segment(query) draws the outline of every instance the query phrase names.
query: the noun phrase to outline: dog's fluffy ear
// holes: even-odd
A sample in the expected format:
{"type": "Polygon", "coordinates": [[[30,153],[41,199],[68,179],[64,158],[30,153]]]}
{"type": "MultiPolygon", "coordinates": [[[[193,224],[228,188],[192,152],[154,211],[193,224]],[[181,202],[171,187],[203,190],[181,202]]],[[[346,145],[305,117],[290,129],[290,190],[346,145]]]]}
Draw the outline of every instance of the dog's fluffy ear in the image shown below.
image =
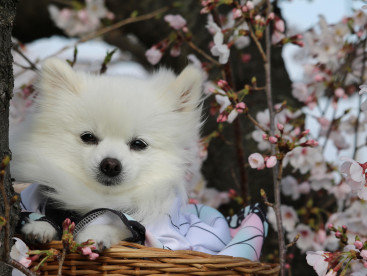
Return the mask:
{"type": "Polygon", "coordinates": [[[43,64],[41,72],[40,83],[41,89],[46,93],[57,93],[61,91],[67,91],[73,93],[78,93],[80,90],[80,80],[77,75],[75,71],[72,69],[68,63],[60,59],[56,58],[48,58],[43,64]]]}
{"type": "Polygon", "coordinates": [[[177,77],[173,84],[173,90],[175,91],[177,99],[176,100],[178,104],[177,111],[191,111],[197,109],[201,102],[202,80],[202,74],[200,70],[189,64],[177,77]]]}

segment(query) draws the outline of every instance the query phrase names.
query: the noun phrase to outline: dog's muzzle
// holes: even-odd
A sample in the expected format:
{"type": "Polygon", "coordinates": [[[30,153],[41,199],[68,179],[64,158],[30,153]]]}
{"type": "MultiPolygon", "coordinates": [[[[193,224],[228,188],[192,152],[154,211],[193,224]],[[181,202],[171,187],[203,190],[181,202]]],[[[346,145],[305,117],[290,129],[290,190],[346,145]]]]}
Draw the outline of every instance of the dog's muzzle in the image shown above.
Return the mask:
{"type": "Polygon", "coordinates": [[[120,161],[116,159],[112,158],[106,158],[101,161],[99,168],[99,172],[97,176],[97,180],[101,183],[107,186],[114,185],[118,184],[120,182],[122,175],[122,165],[120,161]]]}

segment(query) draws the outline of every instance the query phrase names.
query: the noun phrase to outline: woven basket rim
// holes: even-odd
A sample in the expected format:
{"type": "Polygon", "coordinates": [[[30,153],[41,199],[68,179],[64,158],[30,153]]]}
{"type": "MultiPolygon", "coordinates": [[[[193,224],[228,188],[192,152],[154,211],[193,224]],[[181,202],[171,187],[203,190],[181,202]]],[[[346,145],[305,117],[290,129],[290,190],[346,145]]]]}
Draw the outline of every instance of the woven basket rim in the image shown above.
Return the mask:
{"type": "MultiPolygon", "coordinates": [[[[150,247],[130,242],[122,241],[118,244],[114,245],[100,253],[100,257],[95,260],[91,261],[87,257],[77,253],[68,253],[63,264],[63,275],[160,275],[164,274],[177,275],[246,275],[250,276],[255,275],[279,275],[280,268],[279,264],[272,264],[253,261],[244,258],[221,255],[212,255],[202,252],[187,250],[170,250],[150,247]]],[[[48,260],[40,269],[41,275],[57,275],[58,265],[58,260],[48,260]]],[[[62,250],[63,246],[61,241],[54,241],[41,245],[36,245],[37,249],[48,249],[52,248],[62,250]]]]}

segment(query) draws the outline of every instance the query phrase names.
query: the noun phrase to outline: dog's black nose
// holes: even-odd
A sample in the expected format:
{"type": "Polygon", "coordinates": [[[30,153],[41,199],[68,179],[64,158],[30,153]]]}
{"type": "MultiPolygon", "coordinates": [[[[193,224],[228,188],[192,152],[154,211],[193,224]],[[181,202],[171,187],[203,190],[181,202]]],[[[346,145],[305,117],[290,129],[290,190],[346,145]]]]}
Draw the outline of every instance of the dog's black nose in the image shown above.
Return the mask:
{"type": "Polygon", "coordinates": [[[116,159],[110,158],[104,158],[100,164],[100,171],[104,174],[109,177],[114,177],[120,174],[122,170],[122,166],[120,161],[116,159]]]}

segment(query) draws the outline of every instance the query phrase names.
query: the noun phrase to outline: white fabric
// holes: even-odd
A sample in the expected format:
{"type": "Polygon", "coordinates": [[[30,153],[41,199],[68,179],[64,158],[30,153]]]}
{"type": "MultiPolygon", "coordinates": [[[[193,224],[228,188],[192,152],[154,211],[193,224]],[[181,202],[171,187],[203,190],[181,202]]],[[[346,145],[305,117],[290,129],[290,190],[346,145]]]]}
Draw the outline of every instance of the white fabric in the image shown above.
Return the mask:
{"type": "Polygon", "coordinates": [[[228,224],[223,215],[213,208],[203,205],[189,205],[185,208],[181,208],[180,202],[176,201],[173,211],[152,224],[146,226],[147,233],[146,236],[146,245],[150,246],[159,247],[175,250],[193,250],[213,254],[217,254],[230,242],[231,238],[228,224]]]}

